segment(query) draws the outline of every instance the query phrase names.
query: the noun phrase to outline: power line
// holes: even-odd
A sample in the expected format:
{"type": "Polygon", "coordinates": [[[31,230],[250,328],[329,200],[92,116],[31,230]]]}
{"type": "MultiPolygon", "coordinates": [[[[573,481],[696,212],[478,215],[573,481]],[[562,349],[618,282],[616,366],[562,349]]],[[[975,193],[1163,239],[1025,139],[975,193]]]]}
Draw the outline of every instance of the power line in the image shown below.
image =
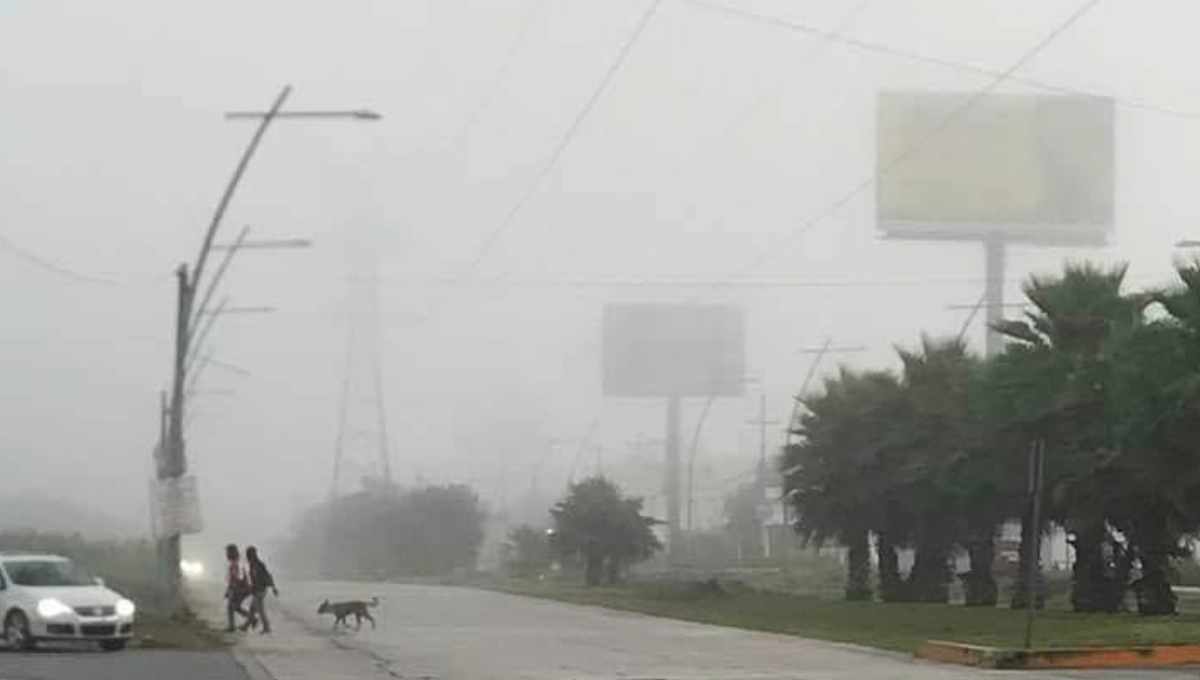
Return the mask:
{"type": "MultiPolygon", "coordinates": [[[[701,163],[725,145],[750,119],[758,111],[771,100],[765,93],[754,100],[728,125],[714,138],[712,142],[690,157],[676,172],[680,172],[701,163]]],[[[805,61],[815,61],[821,57],[831,45],[839,43],[843,33],[848,29],[878,1],[876,0],[861,0],[837,20],[832,30],[821,36],[824,40],[804,57],[805,61]]],[[[710,11],[713,9],[706,3],[693,3],[700,9],[710,11]]],[[[790,81],[793,86],[797,83],[790,81]]]]}
{"type": "Polygon", "coordinates": [[[621,48],[596,88],[572,122],[547,161],[501,222],[486,235],[479,249],[460,275],[464,277],[473,272],[491,252],[505,232],[523,211],[529,202],[545,184],[565,153],[569,148],[583,125],[597,105],[636,44],[640,39],[655,13],[662,4],[662,0],[650,0],[634,30],[621,48]]]}
{"type": "Polygon", "coordinates": [[[170,276],[170,273],[138,280],[124,280],[87,274],[57,263],[30,250],[16,243],[7,237],[0,234],[0,247],[15,257],[36,269],[57,275],[81,284],[108,286],[123,286],[147,283],[164,279],[170,276]]]}
{"type": "MultiPolygon", "coordinates": [[[[991,81],[971,95],[940,120],[937,125],[921,136],[911,145],[885,162],[866,178],[856,184],[813,216],[785,234],[782,238],[733,272],[730,278],[736,278],[752,271],[771,259],[797,236],[817,226],[846,206],[865,191],[874,187],[884,177],[908,161],[929,143],[966,115],[1015,73],[1039,55],[1060,36],[1085,16],[1104,0],[1087,0],[1025,52],[1007,68],[995,75],[991,81]]],[[[684,0],[690,2],[703,2],[703,0],[684,0]]]]}
{"type": "Polygon", "coordinates": [[[453,146],[457,148],[461,147],[471,130],[491,103],[500,86],[507,77],[512,65],[521,51],[531,29],[546,0],[532,0],[519,26],[514,39],[503,59],[499,68],[455,136],[453,146]]]}
{"type": "MultiPolygon", "coordinates": [[[[979,76],[994,78],[1002,76],[1004,72],[963,62],[907,50],[886,44],[849,37],[842,34],[844,28],[827,30],[797,21],[742,8],[733,7],[710,0],[679,0],[697,8],[807,35],[867,52],[939,67],[979,76]]],[[[1200,120],[1200,112],[1178,109],[1150,102],[1135,100],[1010,74],[1003,80],[1052,93],[1086,98],[1111,100],[1116,106],[1191,121],[1200,120]]]]}
{"type": "MultiPolygon", "coordinates": [[[[726,280],[715,284],[711,279],[595,278],[526,278],[461,279],[445,276],[399,276],[380,278],[412,285],[424,285],[457,288],[482,288],[609,289],[633,288],[638,289],[687,288],[759,289],[896,287],[980,284],[986,281],[981,277],[938,277],[906,279],[752,279],[726,280]]],[[[1011,277],[1006,283],[1022,283],[1024,278],[1011,277]]]]}

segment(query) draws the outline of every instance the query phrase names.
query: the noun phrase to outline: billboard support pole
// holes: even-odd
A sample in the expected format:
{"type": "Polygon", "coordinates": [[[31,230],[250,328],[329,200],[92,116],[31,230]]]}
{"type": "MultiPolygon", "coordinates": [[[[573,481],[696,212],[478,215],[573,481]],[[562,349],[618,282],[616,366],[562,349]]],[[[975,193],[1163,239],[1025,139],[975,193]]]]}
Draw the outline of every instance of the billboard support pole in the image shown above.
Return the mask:
{"type": "Polygon", "coordinates": [[[668,547],[668,561],[673,564],[682,556],[680,524],[681,505],[680,492],[681,462],[680,439],[680,396],[667,397],[665,445],[666,456],[664,494],[667,504],[668,547]]]}
{"type": "Polygon", "coordinates": [[[1003,350],[1003,337],[994,327],[1003,320],[1005,273],[1007,240],[1001,235],[991,234],[984,240],[985,258],[985,284],[986,330],[985,353],[988,358],[999,355],[1003,350]]]}

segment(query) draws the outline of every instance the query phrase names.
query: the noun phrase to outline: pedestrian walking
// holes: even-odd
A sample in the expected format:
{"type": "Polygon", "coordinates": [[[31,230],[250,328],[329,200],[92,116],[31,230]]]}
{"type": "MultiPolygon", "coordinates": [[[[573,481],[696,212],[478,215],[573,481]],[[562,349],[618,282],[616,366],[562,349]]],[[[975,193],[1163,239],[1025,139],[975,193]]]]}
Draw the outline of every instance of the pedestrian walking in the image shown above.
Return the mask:
{"type": "Polygon", "coordinates": [[[261,624],[263,634],[271,633],[270,624],[265,605],[266,594],[269,589],[278,598],[279,593],[272,575],[264,562],[260,557],[256,547],[251,546],[246,549],[246,555],[249,571],[249,582],[251,598],[250,614],[248,619],[242,628],[243,632],[261,624]]]}
{"type": "Polygon", "coordinates": [[[237,630],[235,616],[239,615],[248,619],[251,615],[241,605],[250,594],[250,587],[246,571],[242,565],[238,547],[234,544],[228,544],[225,549],[227,562],[226,583],[225,597],[227,606],[227,632],[231,633],[237,630]]]}

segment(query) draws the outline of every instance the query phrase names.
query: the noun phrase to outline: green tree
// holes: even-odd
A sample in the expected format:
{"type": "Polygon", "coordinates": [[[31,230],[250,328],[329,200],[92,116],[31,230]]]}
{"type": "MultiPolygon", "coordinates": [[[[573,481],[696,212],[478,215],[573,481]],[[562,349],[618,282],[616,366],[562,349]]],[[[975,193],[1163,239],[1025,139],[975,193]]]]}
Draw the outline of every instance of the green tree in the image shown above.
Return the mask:
{"type": "Polygon", "coordinates": [[[894,548],[907,538],[907,524],[891,484],[898,458],[896,433],[891,425],[904,415],[902,388],[893,373],[882,372],[857,373],[843,368],[836,377],[826,380],[822,394],[800,396],[806,407],[795,432],[800,441],[786,446],[780,463],[784,472],[784,488],[797,518],[796,529],[805,540],[820,545],[833,540],[846,547],[848,553],[846,595],[848,599],[869,599],[872,594],[870,579],[870,535],[874,530],[881,543],[880,579],[885,598],[898,580],[894,548]]]}
{"type": "MultiPolygon", "coordinates": [[[[986,489],[980,479],[963,478],[962,473],[973,469],[965,463],[981,450],[976,446],[977,425],[973,417],[974,380],[979,365],[959,340],[939,341],[924,338],[918,351],[898,350],[904,368],[901,384],[904,403],[900,418],[889,425],[897,431],[899,458],[893,468],[898,473],[889,478],[893,495],[911,520],[914,563],[905,586],[904,599],[920,602],[947,602],[952,578],[951,559],[959,543],[970,542],[977,558],[989,553],[985,544],[990,543],[994,525],[971,527],[980,533],[970,541],[963,540],[967,529],[964,511],[971,500],[985,501],[986,489]]],[[[972,563],[968,600],[987,600],[994,585],[989,564],[972,563]]]]}
{"type": "Polygon", "coordinates": [[[1114,369],[1113,394],[1117,448],[1121,454],[1114,464],[1131,483],[1118,501],[1111,522],[1126,538],[1140,569],[1140,577],[1132,584],[1140,613],[1150,615],[1177,613],[1177,601],[1170,585],[1173,559],[1189,555],[1185,537],[1200,528],[1200,380],[1200,265],[1194,263],[1176,267],[1182,285],[1154,293],[1151,297],[1170,315],[1141,325],[1118,337],[1111,352],[1114,369]]]}
{"type": "Polygon", "coordinates": [[[522,525],[510,531],[504,549],[506,555],[505,564],[510,573],[521,578],[527,578],[541,574],[551,566],[551,553],[550,540],[547,529],[526,525],[522,525]]]}
{"type": "MultiPolygon", "coordinates": [[[[1021,403],[1010,408],[1018,416],[1012,424],[1020,429],[1026,440],[1045,439],[1047,446],[1050,517],[1064,524],[1071,533],[1076,556],[1073,569],[1071,600],[1076,611],[1117,611],[1122,605],[1132,561],[1128,552],[1113,535],[1109,521],[1129,480],[1119,473],[1114,432],[1115,414],[1110,397],[1114,371],[1110,351],[1115,340],[1142,324],[1146,298],[1122,293],[1126,267],[1104,268],[1085,264],[1068,266],[1059,277],[1034,277],[1025,287],[1026,296],[1035,308],[1023,320],[1006,322],[997,328],[1015,343],[1012,360],[1003,365],[1015,370],[1015,376],[1001,376],[1000,383],[1007,386],[1006,397],[1021,403]]],[[[1028,545],[1044,528],[1031,526],[1027,516],[1023,523],[1024,544],[1028,545]]]]}
{"type": "Polygon", "coordinates": [[[293,522],[292,534],[283,551],[282,557],[298,575],[355,580],[374,579],[394,576],[437,575],[457,569],[474,567],[483,535],[482,524],[484,516],[477,495],[468,486],[454,485],[406,490],[378,482],[367,484],[359,491],[307,509],[293,522]]]}
{"type": "Polygon", "coordinates": [[[663,547],[652,530],[657,521],[642,514],[643,499],[625,497],[617,486],[602,476],[594,476],[571,485],[565,498],[550,511],[554,522],[552,546],[566,562],[578,558],[584,566],[585,582],[591,586],[599,585],[604,580],[611,584],[619,580],[623,570],[633,563],[647,559],[663,547]]]}

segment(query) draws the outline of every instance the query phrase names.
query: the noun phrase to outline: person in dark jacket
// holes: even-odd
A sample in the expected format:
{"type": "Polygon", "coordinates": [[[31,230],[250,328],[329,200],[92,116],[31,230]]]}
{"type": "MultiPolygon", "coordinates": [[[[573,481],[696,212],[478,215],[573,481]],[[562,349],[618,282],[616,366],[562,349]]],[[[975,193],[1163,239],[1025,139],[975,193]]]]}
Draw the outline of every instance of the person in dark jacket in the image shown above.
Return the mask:
{"type": "Polygon", "coordinates": [[[231,633],[235,631],[235,616],[239,615],[248,619],[250,615],[241,605],[250,593],[250,587],[245,570],[241,563],[239,551],[235,544],[230,544],[226,546],[227,569],[225,598],[227,602],[227,616],[228,620],[227,631],[231,633]]]}
{"type": "Polygon", "coordinates": [[[261,624],[263,634],[270,634],[270,622],[265,607],[265,600],[268,589],[278,598],[279,594],[272,575],[264,562],[260,558],[256,547],[251,546],[246,549],[246,557],[248,565],[251,602],[249,617],[241,629],[248,630],[261,624]]]}

